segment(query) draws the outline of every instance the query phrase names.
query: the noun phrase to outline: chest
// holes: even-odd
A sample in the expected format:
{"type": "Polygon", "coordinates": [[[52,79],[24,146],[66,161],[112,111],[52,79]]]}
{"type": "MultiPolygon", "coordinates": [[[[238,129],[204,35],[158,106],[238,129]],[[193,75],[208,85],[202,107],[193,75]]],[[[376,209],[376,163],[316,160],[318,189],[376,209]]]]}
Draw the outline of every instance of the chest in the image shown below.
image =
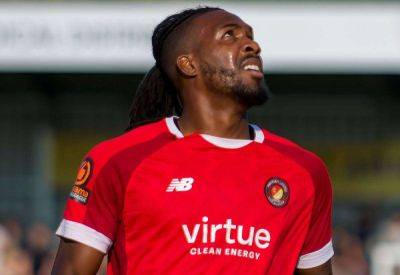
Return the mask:
{"type": "Polygon", "coordinates": [[[289,162],[276,158],[272,155],[261,155],[256,152],[246,152],[238,153],[209,151],[211,152],[187,152],[183,154],[161,154],[153,156],[145,161],[134,171],[127,186],[124,211],[136,219],[142,217],[158,223],[173,222],[181,223],[201,221],[204,217],[220,221],[228,219],[234,219],[244,224],[263,226],[270,224],[282,224],[296,214],[297,209],[303,209],[304,199],[309,191],[306,187],[307,176],[289,162]]]}

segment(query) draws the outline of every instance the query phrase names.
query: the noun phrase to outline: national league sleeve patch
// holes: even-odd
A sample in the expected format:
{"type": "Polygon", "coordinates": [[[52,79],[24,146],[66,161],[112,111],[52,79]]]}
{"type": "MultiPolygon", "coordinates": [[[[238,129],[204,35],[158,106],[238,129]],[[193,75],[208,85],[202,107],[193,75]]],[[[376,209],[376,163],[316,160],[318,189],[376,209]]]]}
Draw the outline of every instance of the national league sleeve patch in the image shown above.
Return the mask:
{"type": "Polygon", "coordinates": [[[90,192],[89,190],[85,188],[86,184],[89,182],[90,178],[93,173],[94,166],[93,161],[91,158],[85,158],[82,162],[79,168],[75,183],[70,194],[70,198],[80,203],[85,204],[86,204],[89,198],[90,192]]]}

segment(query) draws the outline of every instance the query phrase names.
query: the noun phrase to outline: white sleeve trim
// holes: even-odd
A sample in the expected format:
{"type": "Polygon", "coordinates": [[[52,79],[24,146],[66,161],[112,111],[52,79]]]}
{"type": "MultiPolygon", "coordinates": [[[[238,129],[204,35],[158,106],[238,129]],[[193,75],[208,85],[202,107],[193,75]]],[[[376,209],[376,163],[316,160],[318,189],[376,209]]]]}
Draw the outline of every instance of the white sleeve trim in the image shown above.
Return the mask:
{"type": "Polygon", "coordinates": [[[297,266],[297,268],[302,269],[304,269],[316,267],[321,265],[328,261],[334,254],[332,243],[331,239],[327,244],[320,249],[316,251],[302,255],[300,257],[297,266]]]}
{"type": "Polygon", "coordinates": [[[63,219],[58,228],[56,232],[58,236],[73,240],[91,247],[105,254],[106,254],[108,250],[112,244],[112,240],[103,234],[87,226],[80,223],[64,219],[63,219]]]}

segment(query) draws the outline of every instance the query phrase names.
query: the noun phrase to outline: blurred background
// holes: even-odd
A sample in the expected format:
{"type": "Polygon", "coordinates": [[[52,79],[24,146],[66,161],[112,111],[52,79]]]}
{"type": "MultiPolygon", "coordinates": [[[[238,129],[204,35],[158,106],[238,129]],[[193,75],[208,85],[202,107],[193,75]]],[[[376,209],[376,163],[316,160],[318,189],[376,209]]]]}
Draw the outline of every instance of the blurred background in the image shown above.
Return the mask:
{"type": "Polygon", "coordinates": [[[49,274],[58,241],[54,234],[62,215],[64,205],[82,157],[96,143],[122,133],[127,125],[129,108],[135,89],[146,71],[153,65],[150,38],[154,26],[168,15],[184,8],[204,4],[219,6],[239,15],[255,29],[255,38],[262,47],[266,80],[274,96],[265,106],[252,110],[250,117],[252,121],[315,152],[323,158],[329,169],[334,189],[334,243],[336,254],[333,263],[334,275],[400,274],[400,3],[396,1],[347,1],[341,0],[311,1],[225,1],[221,2],[155,1],[121,1],[42,1],[38,2],[0,1],[0,189],[0,266],[0,274],[49,274]]]}

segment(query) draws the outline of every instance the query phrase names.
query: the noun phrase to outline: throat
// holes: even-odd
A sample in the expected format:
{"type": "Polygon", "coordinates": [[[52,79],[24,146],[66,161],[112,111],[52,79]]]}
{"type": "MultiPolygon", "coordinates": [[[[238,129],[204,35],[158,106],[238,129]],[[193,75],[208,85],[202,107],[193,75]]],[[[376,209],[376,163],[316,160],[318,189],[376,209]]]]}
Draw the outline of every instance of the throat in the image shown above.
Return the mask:
{"type": "MultiPolygon", "coordinates": [[[[248,137],[246,138],[236,138],[239,139],[245,139],[254,140],[255,138],[255,131],[253,127],[252,128],[250,124],[249,123],[247,128],[248,130],[248,137]]],[[[174,116],[173,121],[176,127],[182,134],[183,136],[183,132],[184,132],[179,122],[178,121],[179,118],[174,116]]],[[[191,132],[197,132],[201,134],[207,134],[217,136],[219,136],[223,138],[232,138],[230,137],[226,137],[218,135],[217,135],[214,133],[210,133],[206,131],[199,130],[195,130],[191,132]]],[[[189,133],[190,134],[191,134],[190,130],[189,133]]]]}

